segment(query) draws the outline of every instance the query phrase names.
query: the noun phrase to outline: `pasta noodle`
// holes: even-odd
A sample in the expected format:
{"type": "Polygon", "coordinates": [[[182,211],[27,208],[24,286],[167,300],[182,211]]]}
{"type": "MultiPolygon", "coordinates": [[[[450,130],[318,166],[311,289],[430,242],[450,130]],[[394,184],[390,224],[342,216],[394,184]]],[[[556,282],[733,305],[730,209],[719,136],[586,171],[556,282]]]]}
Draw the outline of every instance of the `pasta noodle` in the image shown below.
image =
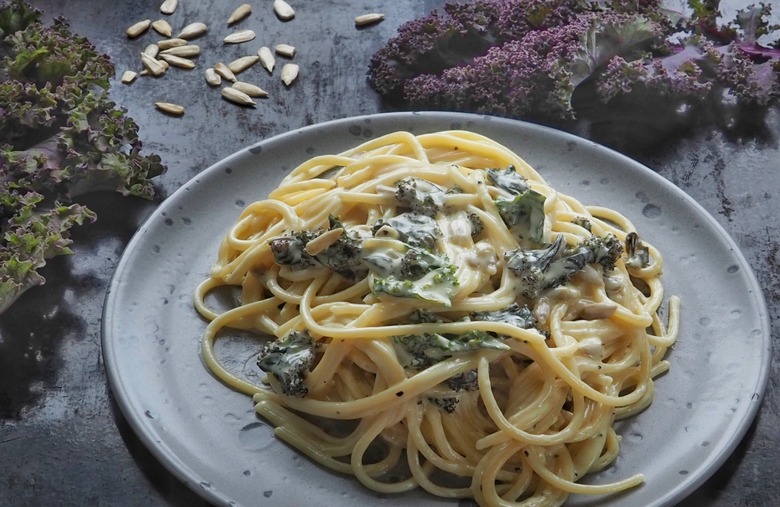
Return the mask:
{"type": "Polygon", "coordinates": [[[206,366],[228,386],[253,397],[257,413],[272,424],[280,438],[324,467],[355,476],[365,487],[387,494],[421,488],[440,497],[473,497],[481,505],[561,505],[570,494],[614,494],[642,483],[641,474],[606,485],[583,484],[580,479],[613,463],[620,449],[614,421],[636,414],[652,403],[655,377],[667,370],[666,351],[676,340],[680,300],[670,297],[667,325],[658,314],[664,299],[661,254],[640,238],[630,220],[605,207],[587,206],[552,189],[534,169],[509,149],[475,132],[448,131],[417,135],[401,131],[376,138],[341,154],[314,157],[295,168],[267,198],[248,205],[223,241],[209,277],[196,289],[195,307],[209,322],[201,342],[206,366]],[[258,335],[259,365],[267,374],[261,384],[229,370],[216,356],[214,342],[232,329],[248,330],[258,335]],[[234,305],[217,311],[209,298],[232,286],[239,294],[234,305]]]}

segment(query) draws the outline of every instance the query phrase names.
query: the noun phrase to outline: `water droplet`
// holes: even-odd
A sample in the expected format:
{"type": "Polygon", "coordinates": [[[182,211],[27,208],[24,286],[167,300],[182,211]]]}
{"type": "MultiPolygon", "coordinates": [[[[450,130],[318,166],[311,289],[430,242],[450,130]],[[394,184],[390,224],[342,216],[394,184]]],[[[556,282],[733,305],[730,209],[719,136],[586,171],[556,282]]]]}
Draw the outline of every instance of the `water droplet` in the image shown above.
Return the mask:
{"type": "Polygon", "coordinates": [[[648,218],[655,218],[659,217],[662,213],[661,208],[653,204],[646,204],[642,211],[643,215],[648,218]]]}
{"type": "Polygon", "coordinates": [[[251,476],[252,474],[253,473],[249,470],[244,470],[243,473],[244,476],[251,476]]]}
{"type": "Polygon", "coordinates": [[[154,415],[152,414],[150,410],[146,410],[144,413],[147,418],[154,419],[154,415]]]}
{"type": "Polygon", "coordinates": [[[228,167],[224,169],[226,174],[231,174],[233,172],[232,168],[228,167]]]}
{"type": "Polygon", "coordinates": [[[206,481],[202,481],[201,480],[200,485],[202,488],[207,489],[211,488],[211,483],[210,483],[206,481]]]}
{"type": "Polygon", "coordinates": [[[240,417],[233,413],[229,412],[225,414],[225,417],[226,421],[231,422],[235,422],[240,421],[240,417]]]}
{"type": "Polygon", "coordinates": [[[263,492],[263,496],[266,498],[270,498],[272,496],[273,492],[272,490],[267,490],[263,492]]]}
{"type": "Polygon", "coordinates": [[[187,217],[183,217],[182,220],[182,222],[186,225],[187,225],[191,224],[192,220],[191,219],[187,217]]]}
{"type": "Polygon", "coordinates": [[[631,432],[628,436],[628,440],[635,442],[640,442],[643,440],[643,436],[641,433],[635,432],[631,432]]]}
{"type": "Polygon", "coordinates": [[[701,326],[706,327],[710,325],[711,321],[711,319],[707,317],[703,317],[699,319],[699,322],[701,326]]]}
{"type": "Polygon", "coordinates": [[[271,427],[261,422],[253,422],[241,428],[238,434],[238,438],[242,446],[249,450],[261,450],[266,448],[273,443],[274,439],[271,427]]]}
{"type": "Polygon", "coordinates": [[[239,199],[235,201],[236,206],[242,208],[245,206],[245,201],[240,199],[239,199]]]}
{"type": "Polygon", "coordinates": [[[735,265],[732,265],[727,268],[727,272],[731,274],[736,273],[738,270],[739,272],[739,266],[735,265]]]}
{"type": "Polygon", "coordinates": [[[358,136],[361,134],[362,130],[360,126],[358,125],[353,125],[348,128],[348,132],[352,135],[354,136],[358,136]]]}
{"type": "Polygon", "coordinates": [[[686,470],[680,470],[679,473],[681,475],[687,475],[689,472],[686,470]]]}
{"type": "Polygon", "coordinates": [[[161,247],[158,245],[156,244],[152,246],[152,249],[153,253],[158,253],[161,251],[161,247]]]}
{"type": "Polygon", "coordinates": [[[167,218],[164,220],[164,224],[167,226],[172,226],[173,224],[173,220],[169,218],[167,218]]]}
{"type": "Polygon", "coordinates": [[[737,318],[741,317],[742,314],[742,310],[740,309],[733,309],[730,314],[732,318],[737,318]]]}

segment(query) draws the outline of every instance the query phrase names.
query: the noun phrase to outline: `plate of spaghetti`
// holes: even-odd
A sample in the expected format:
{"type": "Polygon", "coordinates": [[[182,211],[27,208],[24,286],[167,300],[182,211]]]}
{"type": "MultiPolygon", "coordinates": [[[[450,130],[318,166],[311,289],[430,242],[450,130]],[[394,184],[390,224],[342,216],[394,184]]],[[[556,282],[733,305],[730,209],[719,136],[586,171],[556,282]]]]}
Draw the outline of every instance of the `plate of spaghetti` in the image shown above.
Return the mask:
{"type": "Polygon", "coordinates": [[[770,339],[767,313],[758,284],[737,247],[706,211],[665,179],[622,155],[569,134],[516,121],[454,113],[394,113],[333,121],[262,141],[210,167],[168,198],[134,236],[117,268],[104,309],[104,354],[111,387],[130,425],[160,461],[207,500],[224,505],[378,504],[573,505],[669,505],[681,500],[717,470],[739,442],[754,417],[767,382],[770,339]]]}

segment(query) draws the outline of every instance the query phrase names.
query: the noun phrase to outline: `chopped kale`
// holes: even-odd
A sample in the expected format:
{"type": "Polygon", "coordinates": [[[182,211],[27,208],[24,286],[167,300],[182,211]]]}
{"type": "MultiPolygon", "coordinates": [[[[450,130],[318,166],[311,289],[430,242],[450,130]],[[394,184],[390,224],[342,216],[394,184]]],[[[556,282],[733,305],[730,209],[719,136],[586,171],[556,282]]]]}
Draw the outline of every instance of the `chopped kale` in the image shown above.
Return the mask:
{"type": "Polygon", "coordinates": [[[408,316],[406,320],[410,323],[414,324],[419,323],[439,323],[445,321],[437,314],[424,309],[417,309],[408,316]]]}
{"type": "Polygon", "coordinates": [[[587,263],[592,263],[599,264],[607,271],[614,269],[615,264],[623,252],[623,246],[616,236],[610,233],[602,237],[593,236],[583,242],[578,249],[586,249],[588,257],[587,263]]]}
{"type": "Polygon", "coordinates": [[[513,165],[509,165],[506,169],[487,169],[486,172],[491,183],[496,187],[504,190],[513,195],[518,195],[524,193],[528,188],[527,180],[517,172],[513,165]]]}
{"type": "Polygon", "coordinates": [[[592,225],[589,219],[586,218],[582,216],[579,216],[575,218],[570,222],[581,227],[589,232],[592,232],[592,225]]]}
{"type": "Polygon", "coordinates": [[[321,231],[303,231],[296,232],[288,236],[284,236],[273,239],[269,242],[274,257],[277,264],[289,266],[295,269],[304,269],[315,265],[315,259],[306,252],[305,248],[307,243],[321,234],[321,231]]]}
{"type": "Polygon", "coordinates": [[[308,388],[304,385],[305,373],[310,370],[314,360],[317,345],[307,332],[293,331],[281,339],[267,342],[259,355],[257,363],[262,370],[274,376],[279,382],[284,394],[303,398],[308,392],[308,388]]]}
{"type": "Polygon", "coordinates": [[[400,363],[405,367],[423,368],[439,362],[456,354],[471,352],[478,349],[508,350],[509,348],[501,339],[481,330],[472,330],[466,333],[458,335],[452,334],[426,333],[419,335],[409,335],[395,336],[392,340],[400,363]]]}
{"type": "Polygon", "coordinates": [[[606,270],[611,270],[622,253],[622,246],[618,239],[610,233],[603,237],[593,237],[572,248],[566,248],[563,241],[563,237],[559,235],[554,243],[544,248],[536,250],[527,250],[519,248],[505,254],[507,268],[517,277],[521,284],[520,291],[523,296],[530,299],[536,299],[543,290],[564,284],[577,272],[581,270],[588,264],[599,264],[606,270]]]}
{"type": "Polygon", "coordinates": [[[326,249],[315,256],[315,258],[318,262],[343,276],[348,279],[354,281],[364,278],[367,274],[367,269],[361,264],[360,257],[362,250],[362,240],[356,233],[345,228],[337,218],[331,216],[329,219],[330,225],[329,230],[340,228],[344,229],[344,233],[331,245],[326,249]]]}
{"type": "Polygon", "coordinates": [[[361,257],[362,261],[372,273],[379,277],[392,276],[405,279],[418,279],[434,269],[446,267],[450,265],[449,261],[444,257],[423,249],[410,245],[398,240],[388,239],[373,239],[364,242],[361,257]]]}
{"type": "Polygon", "coordinates": [[[531,189],[527,190],[511,199],[497,198],[496,203],[500,215],[512,234],[520,239],[527,239],[538,243],[542,243],[544,226],[544,208],[545,196],[531,189]]]}
{"type": "Polygon", "coordinates": [[[399,181],[397,184],[396,199],[405,207],[410,208],[413,212],[418,213],[432,217],[436,215],[443,205],[446,191],[437,185],[421,178],[408,178],[399,181]]]}
{"type": "Polygon", "coordinates": [[[429,402],[443,410],[448,413],[452,413],[454,412],[459,401],[457,397],[451,396],[437,397],[433,396],[429,396],[428,399],[429,402]]]}
{"type": "Polygon", "coordinates": [[[373,233],[375,234],[384,226],[390,227],[399,233],[398,239],[413,246],[417,246],[429,250],[435,249],[436,240],[441,237],[441,231],[436,220],[429,216],[424,214],[408,212],[383,220],[378,220],[373,227],[373,233]]]}
{"type": "Polygon", "coordinates": [[[449,387],[456,391],[474,391],[478,390],[478,373],[476,369],[470,370],[449,378],[446,382],[449,387]]]}
{"type": "Polygon", "coordinates": [[[484,230],[484,224],[479,216],[476,213],[470,212],[466,214],[471,226],[471,233],[472,237],[476,236],[484,230]]]}
{"type": "Polygon", "coordinates": [[[631,232],[627,234],[625,241],[625,247],[627,255],[626,265],[637,269],[647,267],[650,263],[650,259],[649,250],[645,244],[640,240],[638,235],[634,232],[631,232]]]}
{"type": "Polygon", "coordinates": [[[469,315],[471,319],[477,321],[482,321],[503,322],[517,327],[523,329],[529,329],[535,326],[536,320],[530,308],[525,305],[522,306],[517,303],[513,303],[502,310],[478,312],[474,312],[469,315]]]}
{"type": "Polygon", "coordinates": [[[430,271],[420,278],[415,280],[400,278],[391,275],[384,278],[375,278],[372,287],[372,292],[376,295],[386,295],[404,298],[412,298],[448,306],[452,304],[452,296],[458,284],[455,274],[456,268],[450,264],[430,271]]]}
{"type": "Polygon", "coordinates": [[[319,264],[328,268],[350,280],[358,280],[366,276],[368,270],[360,264],[360,256],[362,249],[362,241],[356,234],[345,229],[338,219],[331,216],[329,220],[329,230],[340,228],[344,229],[344,233],[332,244],[323,251],[314,256],[310,255],[306,250],[306,244],[325,232],[320,229],[313,231],[303,231],[272,239],[269,243],[277,264],[289,266],[293,269],[305,269],[319,264]]]}

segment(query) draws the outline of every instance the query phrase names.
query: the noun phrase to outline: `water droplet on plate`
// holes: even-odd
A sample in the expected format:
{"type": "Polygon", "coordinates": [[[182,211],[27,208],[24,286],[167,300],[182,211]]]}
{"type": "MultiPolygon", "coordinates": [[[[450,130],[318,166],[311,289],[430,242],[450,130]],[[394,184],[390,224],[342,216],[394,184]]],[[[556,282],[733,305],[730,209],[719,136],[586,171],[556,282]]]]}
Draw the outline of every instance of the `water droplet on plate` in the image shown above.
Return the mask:
{"type": "Polygon", "coordinates": [[[241,428],[238,433],[238,439],[242,446],[248,450],[254,450],[258,451],[266,448],[272,444],[274,440],[273,432],[271,427],[261,422],[253,422],[241,428]]]}
{"type": "Polygon", "coordinates": [[[648,218],[655,218],[659,217],[662,213],[661,208],[653,204],[646,204],[642,211],[643,215],[648,218]]]}

